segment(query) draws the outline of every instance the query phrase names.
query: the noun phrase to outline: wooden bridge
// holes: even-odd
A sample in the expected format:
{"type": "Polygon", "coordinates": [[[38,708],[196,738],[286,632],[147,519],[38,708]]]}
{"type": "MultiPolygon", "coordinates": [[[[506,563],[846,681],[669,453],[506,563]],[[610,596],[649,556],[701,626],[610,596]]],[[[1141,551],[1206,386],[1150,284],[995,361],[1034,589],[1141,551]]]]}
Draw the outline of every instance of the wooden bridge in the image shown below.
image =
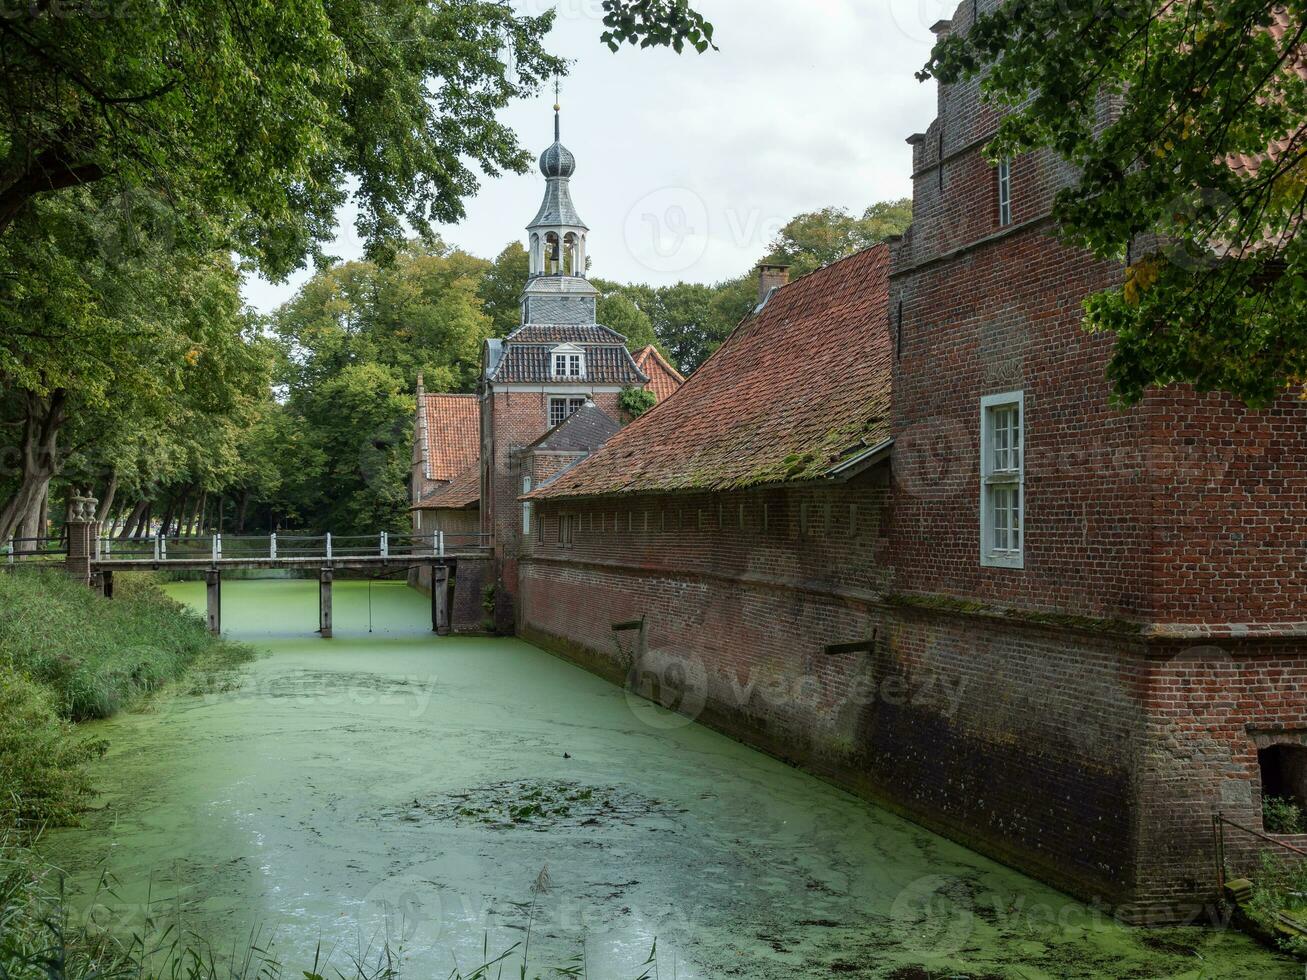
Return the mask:
{"type": "Polygon", "coordinates": [[[389,533],[353,536],[275,534],[264,536],[232,536],[116,538],[100,536],[91,522],[70,522],[62,539],[13,538],[0,545],[0,562],[11,566],[42,564],[61,566],[112,599],[115,571],[203,571],[206,583],[208,627],[215,635],[221,632],[221,573],[234,569],[290,569],[316,573],[319,583],[319,633],[326,638],[332,636],[332,583],[337,572],[371,572],[376,578],[420,567],[431,567],[432,627],[436,632],[475,632],[481,629],[481,592],[488,580],[489,535],[477,533],[448,534],[441,531],[424,534],[389,533]],[[465,573],[450,575],[462,563],[465,573]]]}

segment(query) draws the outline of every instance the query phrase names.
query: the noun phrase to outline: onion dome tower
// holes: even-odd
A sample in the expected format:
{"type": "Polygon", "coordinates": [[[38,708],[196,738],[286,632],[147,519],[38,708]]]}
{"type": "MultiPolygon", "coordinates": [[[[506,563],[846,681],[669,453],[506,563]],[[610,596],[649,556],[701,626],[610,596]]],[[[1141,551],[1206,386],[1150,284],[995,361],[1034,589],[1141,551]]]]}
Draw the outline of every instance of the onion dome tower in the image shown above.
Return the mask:
{"type": "Polygon", "coordinates": [[[576,157],[560,142],[560,106],[555,103],[555,140],[540,157],[539,165],[546,182],[544,197],[536,216],[527,227],[529,238],[529,281],[523,296],[523,323],[594,323],[597,291],[586,279],[587,254],[586,237],[589,230],[577,212],[571,197],[570,180],[576,169],[576,157]]]}

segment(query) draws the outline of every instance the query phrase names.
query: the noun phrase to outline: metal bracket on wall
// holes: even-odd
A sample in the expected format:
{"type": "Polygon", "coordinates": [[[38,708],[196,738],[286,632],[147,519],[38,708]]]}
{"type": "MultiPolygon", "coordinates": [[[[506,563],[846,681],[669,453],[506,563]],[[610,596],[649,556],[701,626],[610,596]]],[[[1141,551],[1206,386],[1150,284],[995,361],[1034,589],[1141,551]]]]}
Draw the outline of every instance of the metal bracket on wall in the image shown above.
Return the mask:
{"type": "Polygon", "coordinates": [[[837,655],[860,652],[875,652],[877,643],[878,629],[874,629],[870,639],[866,640],[847,643],[826,645],[822,651],[827,655],[837,655]]]}

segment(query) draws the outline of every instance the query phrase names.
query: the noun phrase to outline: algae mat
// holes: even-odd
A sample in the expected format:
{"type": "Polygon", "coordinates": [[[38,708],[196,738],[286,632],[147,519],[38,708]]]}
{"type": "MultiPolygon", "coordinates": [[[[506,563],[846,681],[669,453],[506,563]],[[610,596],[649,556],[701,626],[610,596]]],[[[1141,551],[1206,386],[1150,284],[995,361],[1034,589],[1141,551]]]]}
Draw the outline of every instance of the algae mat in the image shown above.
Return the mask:
{"type": "MultiPolygon", "coordinates": [[[[621,690],[517,640],[435,638],[426,598],[397,583],[336,582],[334,640],[317,638],[315,581],[228,582],[223,589],[225,627],[266,652],[232,689],[170,700],[153,710],[94,725],[112,744],[100,773],[104,805],[79,828],[51,835],[48,852],[67,869],[79,907],[109,929],[139,929],[148,916],[167,918],[222,949],[272,941],[284,963],[305,970],[320,946],[339,967],[390,947],[407,977],[444,977],[515,947],[502,974],[517,977],[527,936],[532,977],[584,964],[590,977],[614,980],[642,976],[655,944],[658,978],[977,977],[1195,977],[1246,978],[1300,977],[1303,968],[1228,930],[1131,930],[1051,889],[697,725],[650,713],[621,690]]],[[[204,600],[201,583],[178,583],[171,592],[198,607],[204,600]]]]}

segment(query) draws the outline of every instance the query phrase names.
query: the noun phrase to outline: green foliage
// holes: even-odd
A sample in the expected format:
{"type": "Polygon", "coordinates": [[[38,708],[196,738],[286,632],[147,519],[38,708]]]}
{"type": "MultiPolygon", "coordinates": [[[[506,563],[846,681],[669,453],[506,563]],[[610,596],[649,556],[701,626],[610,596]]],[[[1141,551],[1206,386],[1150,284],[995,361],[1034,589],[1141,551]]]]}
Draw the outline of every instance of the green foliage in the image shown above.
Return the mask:
{"type": "Polygon", "coordinates": [[[656,395],[652,391],[642,388],[629,386],[622,389],[618,397],[618,405],[626,414],[632,418],[638,417],[655,405],[657,401],[656,395]]]}
{"type": "Polygon", "coordinates": [[[912,201],[905,198],[893,201],[879,202],[868,207],[859,218],[849,214],[847,210],[833,207],[798,215],[783,227],[771,244],[767,261],[790,263],[792,277],[803,275],[879,243],[906,230],[912,219],[912,201]]]}
{"type": "Polygon", "coordinates": [[[0,574],[0,787],[0,834],[15,827],[30,831],[45,823],[69,823],[86,806],[92,791],[87,765],[103,751],[105,743],[82,736],[69,721],[109,716],[193,670],[223,671],[251,656],[246,648],[211,638],[201,618],[168,598],[146,578],[119,575],[114,600],[104,600],[59,570],[0,574]]]}
{"type": "MultiPolygon", "coordinates": [[[[529,257],[521,242],[515,241],[504,248],[481,277],[478,294],[481,299],[483,312],[491,319],[493,336],[505,336],[520,325],[521,313],[521,298],[529,277],[529,257]]],[[[598,322],[605,323],[601,316],[598,322]]]]}
{"type": "Polygon", "coordinates": [[[1307,815],[1296,801],[1286,798],[1268,796],[1263,799],[1263,818],[1265,831],[1272,834],[1298,834],[1307,833],[1307,815]]]}
{"type": "Polygon", "coordinates": [[[530,160],[496,112],[567,66],[541,47],[554,13],[518,17],[507,3],[303,2],[235,6],[214,0],[117,0],[111,15],[6,17],[3,41],[6,68],[0,90],[4,121],[0,133],[0,228],[37,193],[104,179],[124,188],[168,188],[187,235],[212,245],[226,238],[274,277],[287,273],[333,235],[334,217],[350,185],[359,213],[356,225],[373,257],[386,254],[401,242],[405,225],[427,235],[431,222],[453,222],[463,217],[462,199],[478,187],[472,166],[489,174],[526,169],[530,160]]]}
{"type": "Polygon", "coordinates": [[[717,48],[713,41],[713,26],[688,5],[688,0],[603,0],[605,31],[601,38],[614,51],[618,51],[622,43],[638,44],[642,47],[669,45],[679,54],[687,43],[700,53],[717,48]]]}
{"type": "Polygon", "coordinates": [[[615,291],[602,294],[596,305],[596,318],[599,323],[616,331],[626,337],[627,347],[632,351],[638,351],[651,344],[659,346],[653,323],[648,314],[643,310],[627,295],[615,291]]]}
{"type": "Polygon", "coordinates": [[[1080,183],[1057,194],[1053,211],[1064,238],[1106,259],[1129,261],[1125,282],[1091,297],[1086,306],[1086,329],[1115,333],[1117,343],[1107,372],[1121,400],[1135,403],[1149,387],[1189,382],[1200,389],[1229,391],[1253,406],[1265,405],[1286,389],[1307,384],[1307,249],[1301,235],[1307,198],[1307,77],[1301,69],[1307,5],[1301,0],[1276,5],[1260,0],[1226,0],[1162,5],[1129,0],[1025,0],[999,5],[968,31],[941,39],[923,73],[947,83],[978,76],[987,99],[1009,110],[989,151],[993,159],[1041,149],[1055,150],[1078,168],[1080,183]]]}
{"type": "Polygon", "coordinates": [[[0,787],[0,828],[35,829],[46,823],[65,824],[73,822],[93,794],[88,765],[104,752],[105,743],[79,735],[71,724],[58,714],[49,689],[24,677],[0,662],[0,787]]]}
{"type": "Polygon", "coordinates": [[[114,599],[107,601],[60,571],[0,575],[0,664],[46,687],[60,716],[75,720],[107,717],[181,676],[199,660],[213,656],[244,657],[245,649],[213,639],[199,616],[167,597],[145,577],[117,575],[114,599]]]}
{"type": "Polygon", "coordinates": [[[1307,926],[1307,862],[1295,857],[1283,859],[1268,851],[1262,851],[1258,870],[1252,877],[1252,895],[1244,909],[1264,934],[1275,938],[1284,949],[1300,956],[1307,955],[1307,942],[1299,934],[1287,932],[1281,925],[1281,916],[1286,916],[1307,926]]]}
{"type": "Polygon", "coordinates": [[[408,522],[407,479],[411,462],[414,406],[412,394],[420,371],[430,391],[466,391],[475,383],[482,344],[495,328],[483,309],[486,276],[501,276],[488,293],[504,303],[511,286],[503,280],[516,264],[508,248],[496,266],[438,243],[434,246],[409,245],[389,267],[367,262],[341,263],[317,273],[272,319],[286,353],[283,376],[289,392],[285,405],[270,409],[259,442],[278,475],[266,484],[279,515],[304,528],[348,534],[403,528],[408,522]]]}

